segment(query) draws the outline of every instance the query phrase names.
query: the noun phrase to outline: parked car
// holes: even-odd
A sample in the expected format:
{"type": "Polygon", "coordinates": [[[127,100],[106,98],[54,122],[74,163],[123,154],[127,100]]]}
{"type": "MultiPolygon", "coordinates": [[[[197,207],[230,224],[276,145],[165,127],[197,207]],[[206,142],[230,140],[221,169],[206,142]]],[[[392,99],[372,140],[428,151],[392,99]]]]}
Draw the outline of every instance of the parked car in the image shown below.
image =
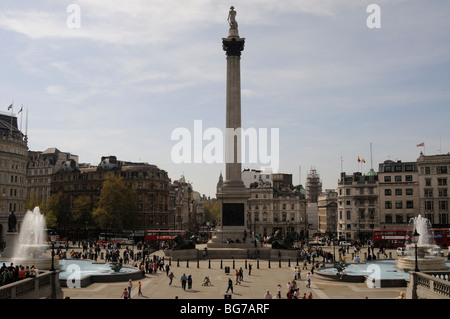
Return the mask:
{"type": "Polygon", "coordinates": [[[339,246],[351,246],[351,243],[346,241],[340,241],[339,244],[339,246]]]}

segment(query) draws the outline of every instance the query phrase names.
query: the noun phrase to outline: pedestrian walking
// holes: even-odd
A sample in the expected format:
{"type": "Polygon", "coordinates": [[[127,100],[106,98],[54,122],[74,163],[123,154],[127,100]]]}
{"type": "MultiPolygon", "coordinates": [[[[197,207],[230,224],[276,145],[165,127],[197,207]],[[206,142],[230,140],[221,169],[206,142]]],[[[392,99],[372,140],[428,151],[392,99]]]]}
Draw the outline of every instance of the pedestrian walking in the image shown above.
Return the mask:
{"type": "Polygon", "coordinates": [[[307,278],[307,282],[308,282],[306,286],[306,287],[311,288],[311,275],[308,271],[307,278]]]}
{"type": "Polygon", "coordinates": [[[138,283],[138,295],[140,296],[144,295],[142,293],[142,285],[140,281],[138,283]]]}
{"type": "Polygon", "coordinates": [[[128,285],[128,294],[129,292],[128,298],[131,299],[131,290],[133,286],[132,280],[130,279],[129,278],[128,285]]]}
{"type": "Polygon", "coordinates": [[[187,281],[188,286],[188,290],[192,289],[192,277],[193,276],[189,275],[187,281]]]}
{"type": "Polygon", "coordinates": [[[169,285],[171,285],[174,277],[175,277],[173,273],[174,272],[170,272],[169,276],[168,276],[170,280],[169,283],[169,285]]]}
{"type": "Polygon", "coordinates": [[[186,288],[187,278],[185,274],[183,274],[181,278],[180,278],[182,286],[182,289],[185,290],[186,290],[186,288]]]}
{"type": "Polygon", "coordinates": [[[166,273],[166,275],[169,276],[170,267],[167,263],[165,267],[166,273]]]}
{"type": "Polygon", "coordinates": [[[236,285],[240,284],[239,277],[239,272],[237,269],[235,273],[236,281],[236,285]]]}
{"type": "Polygon", "coordinates": [[[232,293],[234,293],[233,290],[233,282],[230,277],[228,280],[228,286],[226,292],[227,294],[230,289],[232,293]]]}
{"type": "Polygon", "coordinates": [[[248,266],[249,272],[249,277],[251,274],[252,269],[252,265],[250,262],[248,266]]]}

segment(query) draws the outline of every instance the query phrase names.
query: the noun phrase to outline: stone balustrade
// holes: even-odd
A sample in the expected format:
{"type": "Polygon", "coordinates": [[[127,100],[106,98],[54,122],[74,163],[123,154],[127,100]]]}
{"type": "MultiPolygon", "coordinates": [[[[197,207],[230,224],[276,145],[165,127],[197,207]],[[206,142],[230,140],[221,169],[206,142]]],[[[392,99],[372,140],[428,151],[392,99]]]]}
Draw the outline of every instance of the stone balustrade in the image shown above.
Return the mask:
{"type": "Polygon", "coordinates": [[[58,271],[45,271],[42,272],[34,278],[26,278],[0,287],[0,299],[63,299],[63,293],[59,281],[58,271]]]}
{"type": "Polygon", "coordinates": [[[429,271],[425,272],[410,272],[411,275],[407,291],[407,298],[418,299],[450,299],[450,271],[429,271]]]}

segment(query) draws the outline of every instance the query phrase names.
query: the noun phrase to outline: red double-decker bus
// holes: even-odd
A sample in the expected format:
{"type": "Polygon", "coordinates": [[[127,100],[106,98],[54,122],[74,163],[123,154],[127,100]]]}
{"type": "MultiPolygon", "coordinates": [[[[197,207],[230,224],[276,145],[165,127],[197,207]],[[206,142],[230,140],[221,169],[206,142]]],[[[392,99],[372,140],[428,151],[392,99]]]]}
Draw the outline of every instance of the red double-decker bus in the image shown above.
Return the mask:
{"type": "Polygon", "coordinates": [[[448,248],[450,245],[450,229],[440,228],[438,229],[431,229],[432,233],[433,231],[434,239],[434,243],[442,248],[448,248]]]}
{"type": "Polygon", "coordinates": [[[147,230],[145,234],[145,240],[148,241],[173,241],[174,238],[178,235],[180,235],[184,240],[186,235],[186,230],[147,230]]]}
{"type": "MultiPolygon", "coordinates": [[[[383,246],[386,248],[390,248],[405,247],[406,244],[412,242],[412,235],[413,231],[409,229],[402,230],[373,230],[373,243],[375,247],[383,246]]],[[[450,246],[450,229],[438,228],[429,229],[430,236],[433,236],[434,243],[442,248],[446,248],[450,246]]]]}
{"type": "Polygon", "coordinates": [[[373,230],[373,241],[374,247],[380,247],[382,246],[386,248],[390,248],[405,247],[406,243],[411,241],[412,237],[411,235],[411,231],[407,230],[373,230]]]}

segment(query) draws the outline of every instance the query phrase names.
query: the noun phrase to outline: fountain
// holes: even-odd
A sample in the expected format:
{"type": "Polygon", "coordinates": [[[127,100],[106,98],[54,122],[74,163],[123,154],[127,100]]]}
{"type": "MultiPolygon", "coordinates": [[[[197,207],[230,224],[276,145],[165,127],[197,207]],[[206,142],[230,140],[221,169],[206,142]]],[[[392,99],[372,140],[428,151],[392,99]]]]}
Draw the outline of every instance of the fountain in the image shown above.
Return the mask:
{"type": "Polygon", "coordinates": [[[42,256],[43,254],[48,248],[45,217],[40,212],[39,207],[35,207],[32,211],[27,211],[24,217],[19,234],[11,260],[16,265],[23,265],[34,266],[38,269],[43,269],[47,270],[51,268],[51,257],[42,256]]]}
{"type": "MultiPolygon", "coordinates": [[[[410,225],[412,231],[416,230],[420,235],[417,244],[417,257],[418,267],[420,271],[433,270],[447,270],[446,261],[445,259],[432,253],[440,248],[434,243],[433,236],[430,231],[431,225],[430,221],[419,214],[418,217],[411,218],[410,225]]],[[[406,271],[415,269],[416,249],[414,242],[406,245],[406,249],[407,253],[406,256],[399,258],[397,263],[396,268],[406,271]]]]}

